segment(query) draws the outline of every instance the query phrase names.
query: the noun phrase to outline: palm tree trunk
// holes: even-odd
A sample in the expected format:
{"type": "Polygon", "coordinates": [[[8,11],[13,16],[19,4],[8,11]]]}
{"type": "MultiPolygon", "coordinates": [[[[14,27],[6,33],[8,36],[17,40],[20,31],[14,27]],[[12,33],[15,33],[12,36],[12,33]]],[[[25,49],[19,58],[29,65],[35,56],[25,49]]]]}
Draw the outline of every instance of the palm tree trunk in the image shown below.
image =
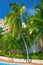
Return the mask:
{"type": "Polygon", "coordinates": [[[27,60],[29,63],[29,59],[28,48],[25,40],[23,34],[22,35],[21,33],[22,37],[26,50],[27,56],[27,60]]]}

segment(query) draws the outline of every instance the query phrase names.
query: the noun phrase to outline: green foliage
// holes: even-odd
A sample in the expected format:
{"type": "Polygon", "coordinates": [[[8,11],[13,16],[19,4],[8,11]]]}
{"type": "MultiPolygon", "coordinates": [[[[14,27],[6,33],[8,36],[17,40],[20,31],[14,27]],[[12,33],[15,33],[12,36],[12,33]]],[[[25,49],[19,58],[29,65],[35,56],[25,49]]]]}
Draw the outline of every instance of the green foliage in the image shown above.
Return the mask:
{"type": "MultiPolygon", "coordinates": [[[[7,25],[7,23],[10,29],[10,32],[6,33],[5,35],[2,36],[2,34],[1,33],[3,32],[2,28],[0,28],[0,41],[1,43],[0,43],[0,50],[2,50],[2,52],[0,52],[0,55],[3,55],[3,56],[15,57],[15,58],[26,58],[26,51],[25,51],[26,50],[24,44],[23,43],[24,43],[22,36],[23,35],[24,39],[25,40],[26,44],[27,45],[29,46],[37,41],[38,38],[40,37],[41,34],[43,35],[43,8],[41,8],[40,7],[38,8],[39,10],[37,10],[37,8],[36,8],[36,12],[34,16],[30,16],[28,13],[24,12],[24,10],[27,8],[25,6],[24,4],[21,6],[19,4],[16,3],[10,4],[10,7],[11,7],[11,12],[8,13],[7,15],[5,16],[4,21],[5,21],[5,25],[7,25]],[[26,24],[26,28],[22,28],[22,20],[23,20],[24,23],[26,24]],[[23,19],[21,20],[21,19],[23,19]]],[[[32,55],[30,55],[30,58],[34,58],[35,59],[36,58],[36,59],[43,59],[43,55],[42,54],[38,54],[38,55],[37,54],[32,54],[32,55]],[[42,57],[41,57],[42,56],[42,57]]]]}
{"type": "Polygon", "coordinates": [[[1,26],[0,29],[0,39],[2,36],[3,28],[1,26]]]}
{"type": "Polygon", "coordinates": [[[15,57],[15,53],[10,53],[10,57],[14,58],[15,57]]]}
{"type": "Polygon", "coordinates": [[[18,37],[19,36],[20,38],[20,33],[19,32],[21,31],[22,27],[21,15],[23,14],[25,9],[25,5],[23,5],[21,6],[15,3],[11,4],[10,4],[12,11],[7,14],[7,16],[5,16],[4,20],[6,25],[7,24],[8,24],[10,28],[12,37],[18,37]],[[21,12],[21,10],[22,10],[22,11],[21,12]],[[17,35],[17,33],[18,33],[18,34],[17,35]]]}
{"type": "Polygon", "coordinates": [[[34,53],[36,54],[31,54],[30,57],[32,59],[41,59],[42,61],[43,57],[43,54],[41,53],[34,53]]]}
{"type": "Polygon", "coordinates": [[[0,27],[0,33],[2,33],[3,29],[4,28],[0,27]]]}
{"type": "Polygon", "coordinates": [[[17,54],[16,53],[15,58],[17,58],[24,59],[22,58],[26,59],[26,53],[25,55],[17,54]]]}

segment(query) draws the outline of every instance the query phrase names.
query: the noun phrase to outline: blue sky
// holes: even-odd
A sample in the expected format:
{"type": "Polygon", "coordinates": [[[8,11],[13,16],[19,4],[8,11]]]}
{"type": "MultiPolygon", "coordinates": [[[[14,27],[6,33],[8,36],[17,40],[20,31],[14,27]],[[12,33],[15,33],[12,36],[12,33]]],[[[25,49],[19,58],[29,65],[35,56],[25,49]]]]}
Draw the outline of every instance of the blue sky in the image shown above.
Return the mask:
{"type": "Polygon", "coordinates": [[[31,0],[0,0],[0,18],[4,18],[4,17],[10,10],[9,3],[18,2],[16,3],[22,4],[26,4],[26,12],[31,13],[29,14],[33,15],[35,11],[34,9],[34,5],[39,4],[40,4],[40,0],[36,0],[32,2],[29,1],[31,0]]]}

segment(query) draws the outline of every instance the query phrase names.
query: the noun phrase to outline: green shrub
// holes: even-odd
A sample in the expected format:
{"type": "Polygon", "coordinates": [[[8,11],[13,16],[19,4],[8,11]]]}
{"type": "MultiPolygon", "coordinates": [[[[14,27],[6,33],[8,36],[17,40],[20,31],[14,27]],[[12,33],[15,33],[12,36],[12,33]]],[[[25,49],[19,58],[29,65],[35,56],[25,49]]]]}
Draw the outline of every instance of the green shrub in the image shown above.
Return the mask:
{"type": "Polygon", "coordinates": [[[35,53],[28,56],[32,59],[43,59],[43,54],[39,53],[35,53]]]}
{"type": "Polygon", "coordinates": [[[16,53],[15,58],[26,58],[26,55],[21,55],[17,54],[16,53]]]}
{"type": "Polygon", "coordinates": [[[10,56],[11,57],[13,58],[15,55],[14,53],[11,53],[10,56]]]}
{"type": "Polygon", "coordinates": [[[16,54],[15,57],[16,58],[23,58],[23,55],[16,54]]]}
{"type": "Polygon", "coordinates": [[[4,56],[4,53],[2,52],[1,51],[0,56],[4,56]]]}

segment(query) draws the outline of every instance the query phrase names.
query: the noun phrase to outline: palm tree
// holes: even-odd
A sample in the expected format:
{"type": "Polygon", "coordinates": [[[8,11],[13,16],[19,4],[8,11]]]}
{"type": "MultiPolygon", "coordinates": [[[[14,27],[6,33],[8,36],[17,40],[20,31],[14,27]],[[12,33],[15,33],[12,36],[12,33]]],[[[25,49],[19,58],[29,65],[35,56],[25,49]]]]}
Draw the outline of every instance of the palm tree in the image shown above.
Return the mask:
{"type": "MultiPolygon", "coordinates": [[[[37,31],[38,33],[38,34],[35,39],[34,41],[36,41],[40,36],[40,44],[42,49],[43,47],[43,0],[40,0],[41,3],[40,6],[36,6],[35,8],[37,9],[35,9],[36,11],[35,15],[30,19],[35,22],[32,23],[35,25],[36,30],[39,30],[37,31]]],[[[33,1],[34,1],[35,0],[33,0],[33,1]]]]}
{"type": "Polygon", "coordinates": [[[26,49],[27,57],[28,61],[29,60],[28,51],[27,45],[23,34],[22,27],[22,20],[21,19],[23,18],[21,18],[23,14],[25,9],[25,5],[24,4],[21,6],[15,3],[14,4],[10,4],[11,10],[12,8],[11,12],[8,13],[6,17],[5,15],[4,22],[5,20],[5,24],[8,24],[10,28],[10,32],[14,40],[17,40],[18,38],[18,41],[21,36],[22,38],[26,49]]]}

